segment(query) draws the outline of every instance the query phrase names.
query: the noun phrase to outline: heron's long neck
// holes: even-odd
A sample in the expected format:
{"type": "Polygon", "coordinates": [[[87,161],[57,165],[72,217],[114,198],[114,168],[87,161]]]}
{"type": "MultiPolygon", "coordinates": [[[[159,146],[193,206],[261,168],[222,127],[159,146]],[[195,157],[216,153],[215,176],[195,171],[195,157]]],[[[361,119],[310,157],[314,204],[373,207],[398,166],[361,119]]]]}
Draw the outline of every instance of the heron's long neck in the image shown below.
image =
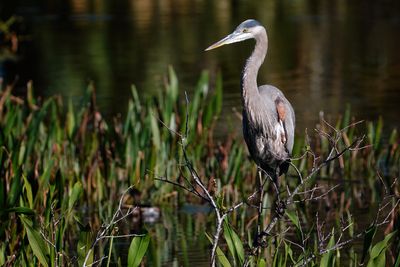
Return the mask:
{"type": "Polygon", "coordinates": [[[259,93],[257,83],[257,79],[258,71],[260,67],[263,62],[267,52],[268,46],[268,41],[266,32],[262,31],[256,38],[256,43],[255,48],[251,56],[248,58],[242,73],[242,79],[241,83],[242,91],[242,97],[244,108],[254,103],[255,102],[251,100],[255,100],[259,99],[259,93]]]}

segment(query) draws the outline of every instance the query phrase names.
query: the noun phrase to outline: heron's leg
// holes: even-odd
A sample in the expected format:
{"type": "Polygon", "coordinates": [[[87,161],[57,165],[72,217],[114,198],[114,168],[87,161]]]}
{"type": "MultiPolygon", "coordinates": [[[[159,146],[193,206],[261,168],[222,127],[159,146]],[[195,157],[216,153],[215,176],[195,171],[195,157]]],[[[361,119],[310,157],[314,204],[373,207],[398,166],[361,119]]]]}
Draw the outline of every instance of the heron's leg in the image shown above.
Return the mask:
{"type": "Polygon", "coordinates": [[[282,207],[282,201],[280,200],[279,183],[278,179],[280,170],[279,171],[279,167],[275,171],[275,175],[273,172],[271,175],[260,170],[258,174],[259,175],[258,180],[259,202],[258,209],[258,215],[257,234],[253,242],[254,247],[253,252],[256,256],[261,252],[261,248],[266,246],[266,242],[265,237],[270,235],[264,231],[262,223],[262,218],[263,220],[262,214],[263,210],[264,186],[267,181],[271,182],[271,184],[275,193],[273,196],[271,212],[274,211],[278,214],[281,214],[282,207]]]}
{"type": "Polygon", "coordinates": [[[260,168],[258,174],[257,184],[258,198],[258,206],[257,211],[258,215],[257,220],[257,229],[253,242],[253,252],[251,252],[255,255],[259,255],[260,252],[261,254],[261,249],[264,245],[264,241],[263,240],[264,236],[263,225],[262,226],[263,219],[262,215],[264,210],[263,206],[264,190],[266,179],[269,179],[269,177],[264,177],[263,172],[260,168]]]}
{"type": "Polygon", "coordinates": [[[279,193],[280,195],[279,188],[278,176],[279,177],[277,174],[279,173],[279,170],[275,170],[275,174],[273,174],[273,172],[270,174],[266,174],[269,181],[270,186],[270,190],[272,189],[276,196],[277,197],[279,198],[279,193]]]}
{"type": "Polygon", "coordinates": [[[259,189],[258,187],[259,192],[259,196],[258,211],[258,219],[257,232],[257,236],[259,236],[262,230],[262,216],[263,206],[264,188],[264,184],[262,172],[261,170],[258,171],[259,181],[259,189]]]}
{"type": "Polygon", "coordinates": [[[277,189],[279,189],[279,181],[280,167],[278,166],[275,171],[275,176],[273,180],[277,189]]]}
{"type": "Polygon", "coordinates": [[[284,202],[282,202],[280,198],[279,183],[280,168],[279,165],[276,169],[273,186],[275,187],[276,195],[274,198],[273,205],[274,205],[272,210],[279,216],[283,216],[282,211],[284,214],[285,207],[283,206],[285,206],[284,202]]]}

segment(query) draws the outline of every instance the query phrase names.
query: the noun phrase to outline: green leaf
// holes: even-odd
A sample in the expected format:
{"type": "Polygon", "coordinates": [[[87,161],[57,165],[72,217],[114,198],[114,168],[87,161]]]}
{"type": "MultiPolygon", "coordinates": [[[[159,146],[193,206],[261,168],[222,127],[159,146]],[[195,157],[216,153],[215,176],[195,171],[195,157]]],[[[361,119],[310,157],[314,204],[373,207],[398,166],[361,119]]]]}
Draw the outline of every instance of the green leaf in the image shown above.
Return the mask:
{"type": "Polygon", "coordinates": [[[66,128],[67,133],[69,138],[72,138],[73,135],[75,130],[75,123],[76,125],[74,111],[72,101],[73,100],[69,99],[68,104],[68,109],[66,117],[67,117],[66,128]]]}
{"type": "Polygon", "coordinates": [[[26,99],[30,107],[34,107],[36,103],[36,102],[33,92],[33,84],[31,80],[29,83],[28,81],[27,88],[27,99],[26,99]]]}
{"type": "Polygon", "coordinates": [[[230,226],[228,222],[225,219],[224,225],[224,229],[223,233],[229,249],[233,257],[238,259],[241,266],[244,262],[244,250],[242,242],[238,236],[230,226]]]}
{"type": "Polygon", "coordinates": [[[6,213],[9,213],[14,212],[18,214],[33,215],[35,215],[35,211],[27,207],[12,207],[14,208],[10,208],[6,210],[6,213]]]}
{"type": "Polygon", "coordinates": [[[386,259],[385,254],[388,247],[388,243],[389,241],[395,233],[397,231],[394,231],[386,236],[384,239],[373,246],[370,253],[370,259],[368,263],[367,267],[371,267],[378,266],[376,267],[382,266],[384,267],[386,263],[386,259]]]}
{"type": "Polygon", "coordinates": [[[161,145],[160,131],[159,128],[158,122],[156,118],[156,114],[157,114],[155,109],[153,109],[149,118],[150,120],[151,128],[152,132],[152,136],[153,144],[157,150],[159,150],[161,145]]]}
{"type": "Polygon", "coordinates": [[[347,211],[347,219],[349,226],[348,230],[349,232],[350,237],[353,237],[354,235],[354,224],[353,219],[351,215],[350,211],[347,211]]]}
{"type": "Polygon", "coordinates": [[[233,259],[237,259],[236,258],[235,246],[234,246],[232,238],[230,233],[231,231],[230,227],[228,225],[224,224],[223,234],[229,250],[231,255],[232,255],[233,259]]]}
{"type": "Polygon", "coordinates": [[[26,176],[24,175],[23,174],[24,186],[25,191],[29,206],[30,207],[32,208],[33,206],[33,199],[32,188],[26,176]]]}
{"type": "Polygon", "coordinates": [[[369,143],[373,145],[374,143],[375,135],[374,135],[375,133],[374,126],[372,122],[367,122],[368,133],[367,136],[368,134],[369,143]]]}
{"type": "Polygon", "coordinates": [[[83,190],[82,189],[82,185],[79,181],[74,184],[71,194],[70,192],[70,194],[68,204],[68,210],[71,211],[74,205],[78,199],[83,190]]]}
{"type": "Polygon", "coordinates": [[[266,267],[267,265],[266,266],[266,261],[264,259],[260,259],[257,266],[260,267],[266,267]]]}
{"type": "Polygon", "coordinates": [[[342,123],[342,127],[341,128],[347,127],[350,123],[351,113],[351,107],[349,103],[346,104],[346,109],[344,115],[342,123]]]}
{"type": "Polygon", "coordinates": [[[396,261],[395,262],[394,267],[400,267],[400,252],[398,252],[396,261]]]}
{"type": "Polygon", "coordinates": [[[240,265],[243,265],[245,257],[244,248],[243,249],[243,244],[238,235],[233,231],[232,230],[232,234],[235,247],[236,251],[237,254],[239,259],[240,265]]]}
{"type": "Polygon", "coordinates": [[[5,265],[6,259],[7,255],[6,257],[6,244],[2,243],[0,245],[0,265],[3,266],[5,265]]]}
{"type": "Polygon", "coordinates": [[[168,69],[169,75],[169,84],[167,88],[167,90],[170,96],[173,103],[174,103],[177,101],[178,93],[178,88],[179,88],[178,84],[178,80],[175,72],[171,65],[168,69]]]}
{"type": "MultiPolygon", "coordinates": [[[[78,264],[79,266],[83,266],[87,253],[89,253],[92,242],[92,238],[90,225],[89,224],[85,225],[83,225],[78,217],[74,216],[75,221],[76,221],[79,228],[79,237],[76,250],[78,255],[78,264]]],[[[89,265],[93,263],[93,251],[91,251],[87,261],[87,265],[89,265]]]]}
{"type": "Polygon", "coordinates": [[[39,180],[42,184],[47,186],[48,182],[49,184],[50,177],[52,173],[53,168],[55,161],[54,159],[50,159],[44,172],[40,177],[39,180]]]}
{"type": "Polygon", "coordinates": [[[130,267],[134,267],[139,266],[147,250],[150,240],[150,236],[151,235],[147,234],[143,236],[137,236],[133,238],[129,248],[128,257],[128,266],[130,267]]]}
{"type": "Polygon", "coordinates": [[[22,167],[20,166],[19,166],[13,177],[11,181],[11,186],[10,190],[8,194],[8,206],[11,207],[15,206],[18,199],[19,199],[20,193],[22,189],[22,182],[20,178],[21,178],[22,167]]]}
{"type": "Polygon", "coordinates": [[[297,214],[293,211],[285,210],[286,214],[291,221],[296,227],[299,231],[301,229],[300,226],[299,218],[298,218],[297,214]]]}
{"type": "Polygon", "coordinates": [[[290,246],[285,242],[285,265],[286,267],[287,257],[288,255],[292,263],[296,263],[296,262],[293,256],[293,252],[290,246]]]}
{"type": "Polygon", "coordinates": [[[139,96],[135,85],[132,85],[131,88],[131,92],[135,109],[136,109],[138,113],[139,112],[141,111],[141,104],[139,96]]]}
{"type": "MultiPolygon", "coordinates": [[[[231,265],[229,261],[221,249],[217,246],[216,252],[216,256],[218,260],[221,264],[224,267],[231,267],[231,265]]],[[[211,237],[206,233],[205,234],[206,236],[209,240],[212,245],[213,241],[211,237]]]]}
{"type": "Polygon", "coordinates": [[[375,135],[374,144],[373,144],[375,149],[378,149],[380,144],[382,131],[383,127],[383,121],[382,116],[380,116],[377,123],[375,131],[375,135]]]}
{"type": "MultiPolygon", "coordinates": [[[[334,259],[333,254],[334,250],[330,250],[322,256],[319,267],[328,267],[333,266],[333,263],[334,259]]],[[[331,233],[332,235],[330,239],[326,249],[329,249],[333,247],[335,242],[334,237],[334,231],[333,229],[331,233]]]]}
{"type": "Polygon", "coordinates": [[[391,144],[391,145],[395,144],[398,138],[398,134],[397,129],[396,129],[392,130],[392,131],[389,138],[389,144],[391,144]]]}
{"type": "Polygon", "coordinates": [[[27,218],[23,216],[19,216],[24,226],[27,233],[29,244],[31,247],[34,254],[42,265],[48,267],[49,265],[49,249],[44,240],[41,236],[38,230],[33,227],[33,225],[32,221],[27,218]]]}

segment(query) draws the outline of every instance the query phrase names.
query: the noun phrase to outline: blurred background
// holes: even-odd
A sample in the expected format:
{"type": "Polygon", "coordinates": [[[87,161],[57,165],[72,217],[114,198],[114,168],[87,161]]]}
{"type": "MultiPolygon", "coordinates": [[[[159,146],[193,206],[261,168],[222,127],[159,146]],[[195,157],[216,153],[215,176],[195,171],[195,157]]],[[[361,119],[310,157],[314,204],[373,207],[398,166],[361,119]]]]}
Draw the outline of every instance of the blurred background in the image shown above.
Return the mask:
{"type": "Polygon", "coordinates": [[[241,110],[240,89],[240,72],[254,45],[252,41],[224,47],[215,51],[203,52],[207,46],[228,34],[242,21],[249,18],[257,19],[266,26],[269,36],[269,52],[259,75],[259,84],[269,83],[279,87],[293,104],[297,115],[297,132],[314,126],[320,110],[335,118],[345,111],[347,103],[351,106],[353,115],[360,119],[377,119],[381,114],[388,129],[400,126],[399,106],[400,100],[400,1],[342,0],[275,0],[271,1],[239,0],[122,0],[115,1],[94,0],[32,0],[28,1],[0,1],[1,28],[0,75],[6,83],[17,83],[16,92],[22,95],[27,81],[33,80],[35,95],[47,96],[59,94],[78,102],[90,80],[95,82],[100,110],[109,117],[125,112],[131,84],[135,84],[143,96],[153,95],[162,89],[168,66],[172,65],[177,72],[181,89],[191,93],[202,70],[208,70],[213,80],[218,71],[222,72],[224,84],[224,115],[231,115],[233,109],[241,110]],[[6,24],[13,15],[15,20],[6,24]]]}

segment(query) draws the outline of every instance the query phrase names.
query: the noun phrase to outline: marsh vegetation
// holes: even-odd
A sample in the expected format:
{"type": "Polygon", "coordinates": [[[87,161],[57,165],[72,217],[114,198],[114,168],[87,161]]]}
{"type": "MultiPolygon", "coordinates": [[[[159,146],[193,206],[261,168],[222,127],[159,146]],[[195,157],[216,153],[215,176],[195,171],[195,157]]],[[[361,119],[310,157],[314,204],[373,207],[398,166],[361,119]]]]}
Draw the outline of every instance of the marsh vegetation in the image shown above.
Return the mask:
{"type": "Polygon", "coordinates": [[[222,105],[222,80],[220,75],[210,84],[208,72],[203,72],[193,93],[188,94],[181,90],[174,70],[170,68],[165,78],[165,87],[153,98],[140,98],[133,85],[126,116],[105,120],[97,107],[95,86],[91,84],[78,105],[57,96],[44,99],[33,96],[33,84],[28,83],[25,97],[14,96],[12,86],[3,86],[0,95],[0,197],[1,225],[0,264],[8,266],[126,265],[135,266],[141,262],[147,266],[190,265],[196,256],[196,264],[207,266],[215,259],[217,264],[223,266],[358,266],[361,262],[372,266],[399,265],[399,161],[398,132],[383,133],[383,121],[371,122],[357,121],[349,110],[337,119],[328,121],[320,114],[319,122],[314,128],[297,136],[293,153],[293,165],[277,189],[265,178],[263,188],[257,188],[258,170],[249,158],[241,136],[228,135],[224,138],[215,138],[214,133],[219,124],[229,125],[227,118],[219,118],[222,105]],[[253,195],[264,191],[261,212],[254,203],[253,195]],[[258,227],[263,230],[260,238],[254,238],[258,227]]]}

